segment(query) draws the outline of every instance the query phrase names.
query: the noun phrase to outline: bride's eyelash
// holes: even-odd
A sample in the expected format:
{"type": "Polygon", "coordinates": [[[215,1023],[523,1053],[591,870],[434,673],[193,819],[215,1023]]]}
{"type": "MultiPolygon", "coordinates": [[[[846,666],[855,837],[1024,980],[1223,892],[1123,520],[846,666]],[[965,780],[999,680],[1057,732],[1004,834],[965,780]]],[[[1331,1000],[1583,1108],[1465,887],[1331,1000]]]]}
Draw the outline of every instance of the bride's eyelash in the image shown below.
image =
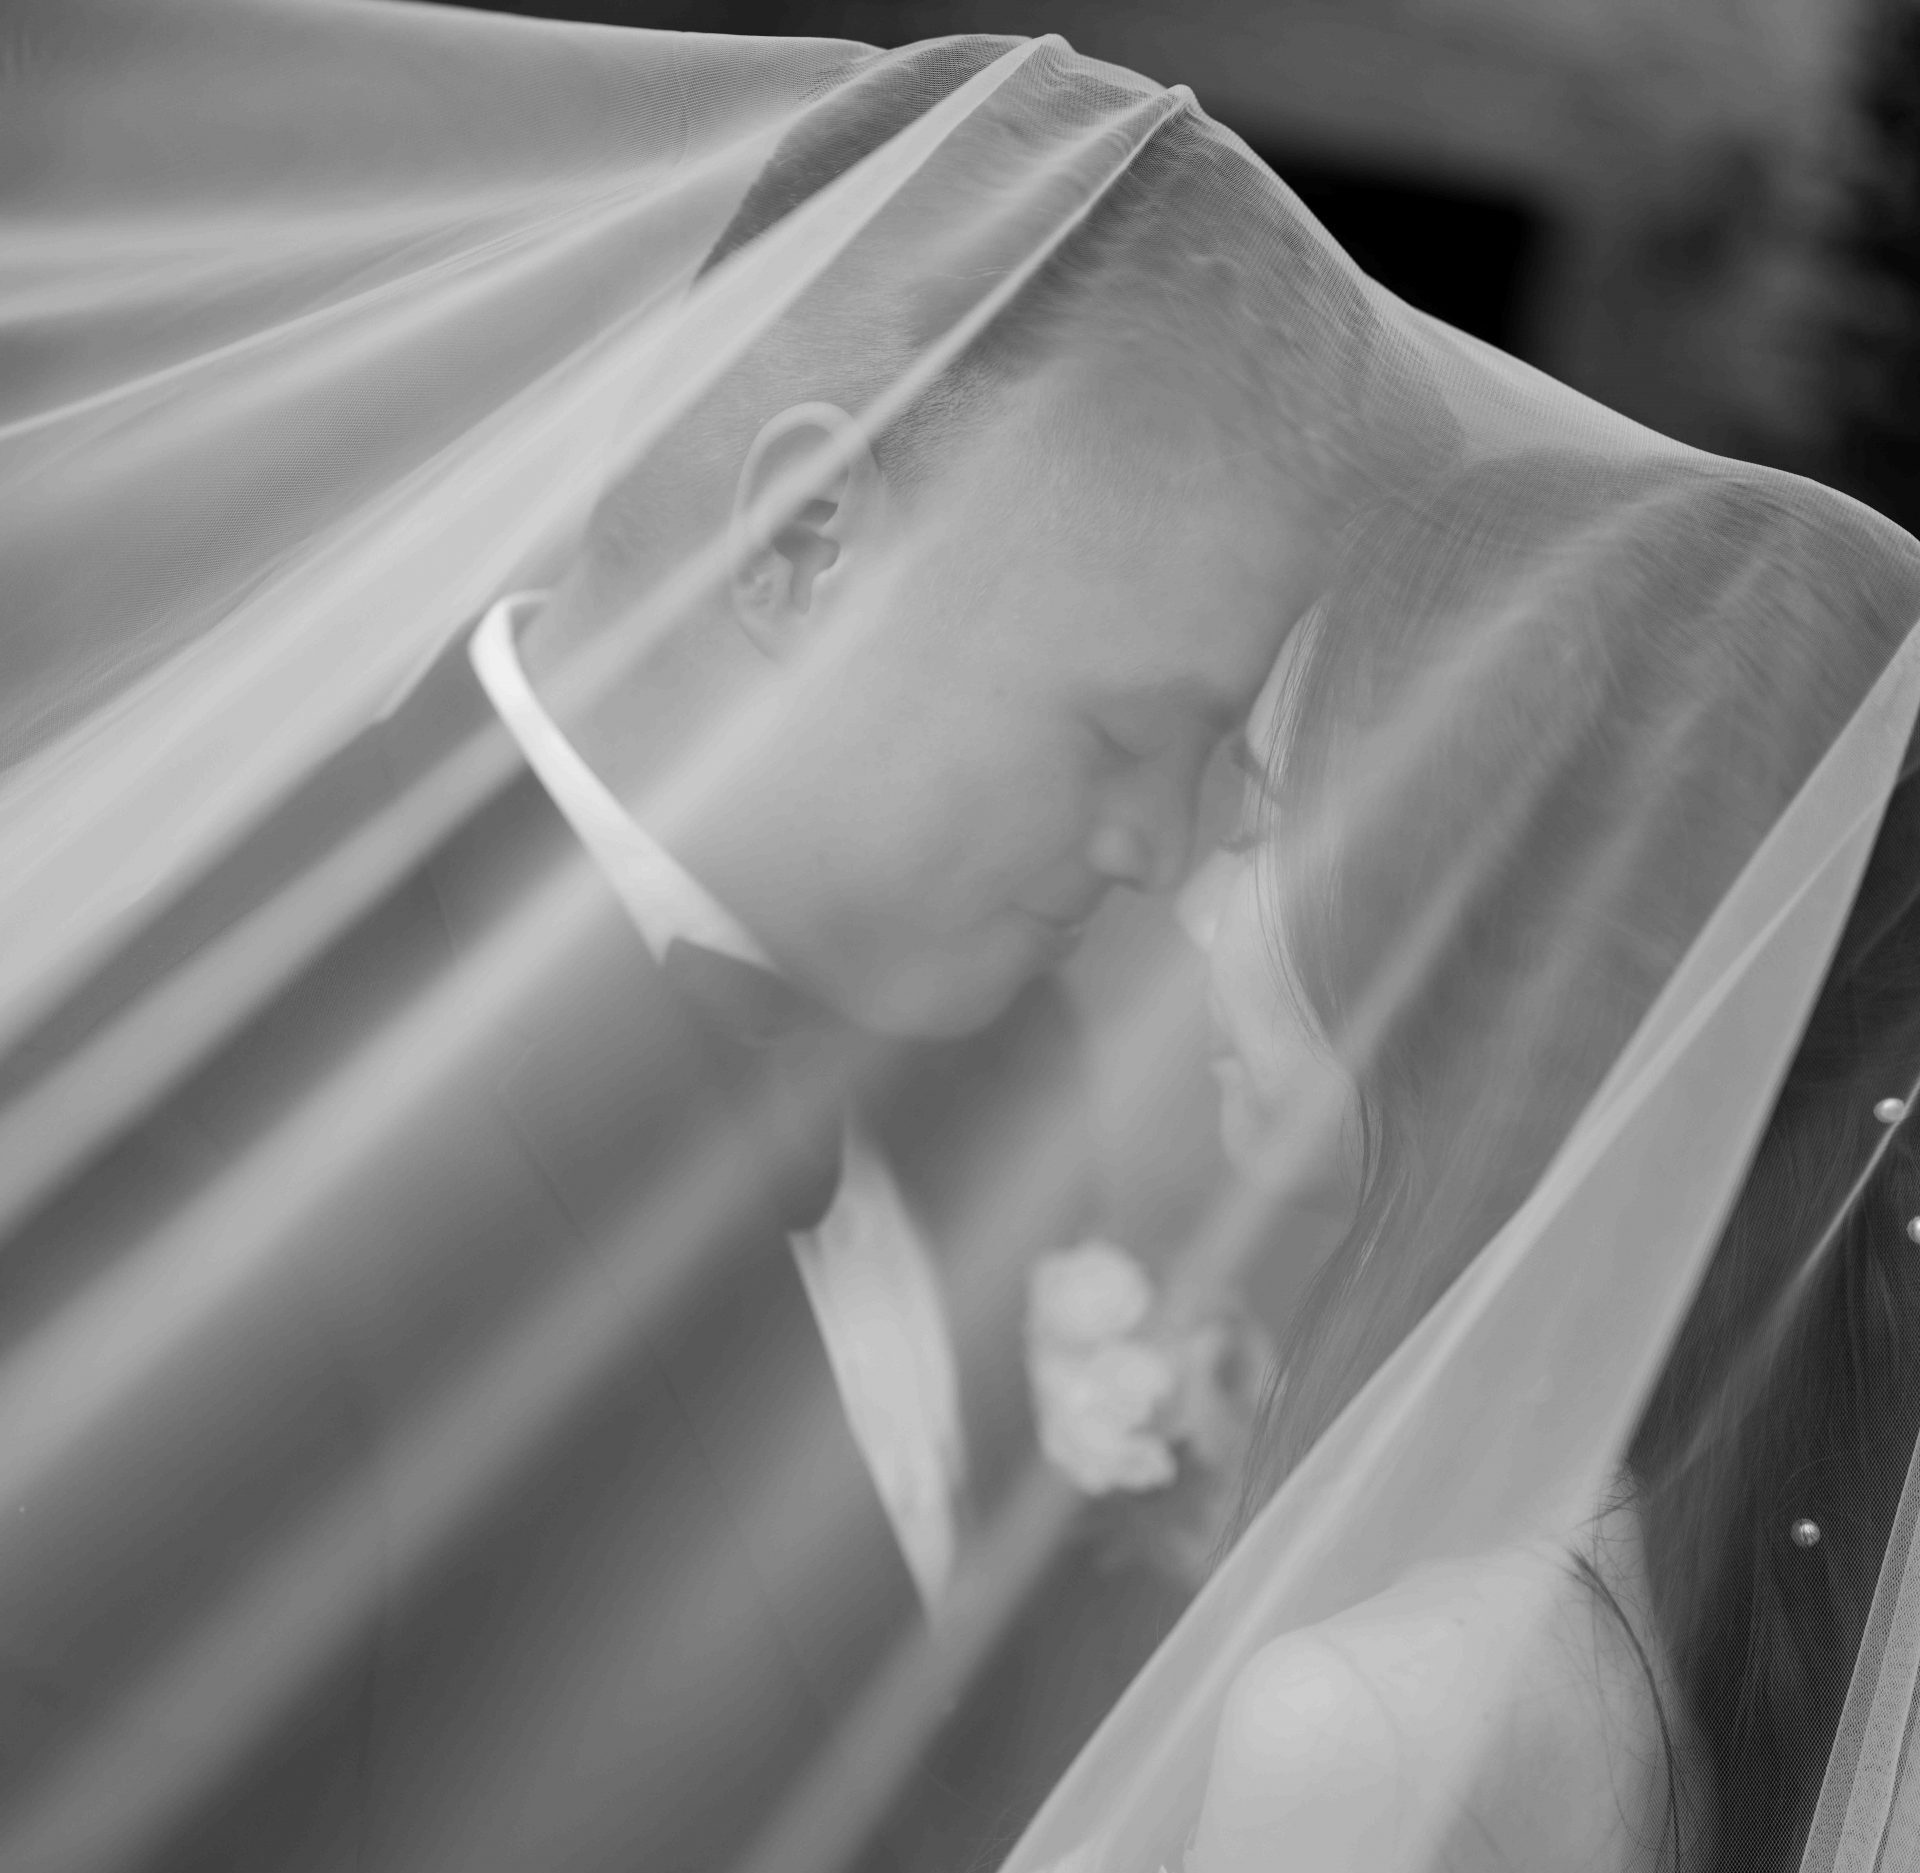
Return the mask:
{"type": "Polygon", "coordinates": [[[1263,803],[1271,803],[1273,795],[1272,777],[1266,764],[1255,755],[1245,735],[1241,734],[1233,738],[1227,745],[1226,752],[1229,763],[1258,793],[1263,803]]]}
{"type": "Polygon", "coordinates": [[[1257,849],[1263,842],[1263,836],[1257,828],[1247,827],[1220,841],[1216,849],[1221,853],[1231,856],[1243,856],[1257,849]]]}

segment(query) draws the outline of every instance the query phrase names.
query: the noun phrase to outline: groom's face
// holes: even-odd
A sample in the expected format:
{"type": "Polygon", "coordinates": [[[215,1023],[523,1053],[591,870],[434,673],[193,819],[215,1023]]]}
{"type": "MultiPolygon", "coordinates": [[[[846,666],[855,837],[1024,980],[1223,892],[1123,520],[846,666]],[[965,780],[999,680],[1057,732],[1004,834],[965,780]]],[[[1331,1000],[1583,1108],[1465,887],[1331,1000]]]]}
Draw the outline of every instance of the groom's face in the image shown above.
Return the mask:
{"type": "Polygon", "coordinates": [[[832,650],[782,752],[789,819],[779,841],[794,919],[773,945],[812,988],[863,1024],[901,1034],[961,1033],[991,1020],[1030,978],[1067,956],[1113,887],[1165,892],[1186,875],[1200,779],[1221,737],[1239,726],[1308,590],[1310,554],[1285,525],[1276,496],[1249,473],[1239,480],[1191,443],[1146,451],[1123,473],[1086,441],[1004,430],[973,447],[939,482],[852,539],[820,602],[836,610],[832,650]]]}

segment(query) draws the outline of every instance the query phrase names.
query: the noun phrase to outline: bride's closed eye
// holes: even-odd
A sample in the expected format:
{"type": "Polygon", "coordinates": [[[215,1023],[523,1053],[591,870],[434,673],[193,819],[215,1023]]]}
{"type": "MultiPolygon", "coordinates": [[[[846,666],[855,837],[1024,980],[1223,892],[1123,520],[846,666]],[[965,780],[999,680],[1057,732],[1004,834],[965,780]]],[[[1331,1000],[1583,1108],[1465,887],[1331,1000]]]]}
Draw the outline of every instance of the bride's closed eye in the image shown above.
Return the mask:
{"type": "Polygon", "coordinates": [[[1225,746],[1225,756],[1230,765],[1243,777],[1246,787],[1239,824],[1235,831],[1218,842],[1216,851],[1231,857],[1243,857],[1256,849],[1269,834],[1262,815],[1272,802],[1269,778],[1265,766],[1254,754],[1243,732],[1233,737],[1225,746]]]}
{"type": "Polygon", "coordinates": [[[1273,780],[1268,762],[1255,753],[1247,734],[1243,732],[1232,737],[1225,745],[1226,759],[1242,778],[1250,795],[1264,805],[1272,805],[1274,798],[1273,780]]]}

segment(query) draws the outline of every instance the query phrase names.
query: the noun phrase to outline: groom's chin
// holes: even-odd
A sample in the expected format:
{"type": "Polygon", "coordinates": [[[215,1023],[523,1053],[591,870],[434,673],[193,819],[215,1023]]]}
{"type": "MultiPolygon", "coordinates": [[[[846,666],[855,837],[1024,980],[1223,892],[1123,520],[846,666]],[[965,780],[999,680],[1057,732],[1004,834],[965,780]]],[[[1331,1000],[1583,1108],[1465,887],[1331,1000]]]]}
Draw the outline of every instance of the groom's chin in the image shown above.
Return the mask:
{"type": "Polygon", "coordinates": [[[872,975],[847,985],[834,998],[842,1013],[864,1029],[896,1039],[933,1041],[962,1037],[988,1026],[1004,1013],[1024,987],[1056,959],[1004,944],[981,954],[930,958],[897,969],[884,978],[872,975]]]}

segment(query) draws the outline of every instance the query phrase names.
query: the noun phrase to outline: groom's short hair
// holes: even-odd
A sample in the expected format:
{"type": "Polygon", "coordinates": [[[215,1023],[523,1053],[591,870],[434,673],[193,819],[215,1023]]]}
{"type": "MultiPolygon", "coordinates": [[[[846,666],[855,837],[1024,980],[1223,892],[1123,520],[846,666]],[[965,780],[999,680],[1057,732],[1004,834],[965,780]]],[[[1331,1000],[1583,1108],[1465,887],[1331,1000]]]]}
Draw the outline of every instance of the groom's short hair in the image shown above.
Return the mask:
{"type": "MultiPolygon", "coordinates": [[[[1188,107],[1171,111],[1130,156],[1079,222],[929,392],[937,416],[950,416],[998,383],[1062,355],[1062,347],[1143,344],[1171,370],[1186,362],[1220,388],[1219,408],[1263,429],[1255,441],[1273,447],[1310,448],[1362,404],[1378,371],[1384,330],[1361,277],[1296,197],[1241,144],[1188,107]]],[[[1021,42],[971,35],[888,53],[834,87],[795,121],[702,263],[703,275],[748,246],[1021,42]]],[[[1164,96],[1159,87],[1060,47],[1036,49],[1048,62],[1045,105],[1064,124],[1098,125],[1164,96]]],[[[955,132],[959,164],[989,165],[997,153],[955,132]]],[[[988,192],[1002,175],[957,176],[956,193],[988,192]]],[[[874,296],[910,314],[915,295],[874,296]]],[[[907,348],[932,338],[906,318],[907,348]]],[[[909,431],[928,428],[921,411],[906,416],[909,431]]],[[[938,174],[945,151],[926,165],[938,174]]]]}
{"type": "MultiPolygon", "coordinates": [[[[1144,139],[1128,149],[1110,132],[1121,111],[1166,103],[1159,87],[1055,46],[1039,47],[1039,102],[1010,78],[1007,100],[985,99],[906,185],[898,219],[912,229],[921,189],[964,219],[998,183],[1031,181],[1032,111],[1044,107],[1050,124],[1107,134],[1117,170],[1000,311],[871,438],[884,472],[909,489],[928,477],[953,439],[990,408],[995,391],[1066,356],[1111,360],[1195,400],[1220,431],[1220,455],[1252,474],[1264,467],[1339,512],[1376,480],[1401,480],[1451,456],[1456,431],[1442,404],[1405,369],[1367,283],[1293,195],[1242,144],[1187,105],[1166,109],[1144,139]]],[[[874,56],[798,115],[700,266],[704,277],[751,245],[1021,42],[969,36],[874,56]]],[[[910,231],[907,247],[857,236],[819,293],[803,294],[734,373],[739,393],[769,406],[834,394],[833,375],[865,369],[877,391],[939,336],[952,309],[940,299],[946,281],[915,279],[910,231]]],[[[589,535],[617,553],[621,534],[644,525],[642,501],[623,502],[613,490],[589,535]]]]}

